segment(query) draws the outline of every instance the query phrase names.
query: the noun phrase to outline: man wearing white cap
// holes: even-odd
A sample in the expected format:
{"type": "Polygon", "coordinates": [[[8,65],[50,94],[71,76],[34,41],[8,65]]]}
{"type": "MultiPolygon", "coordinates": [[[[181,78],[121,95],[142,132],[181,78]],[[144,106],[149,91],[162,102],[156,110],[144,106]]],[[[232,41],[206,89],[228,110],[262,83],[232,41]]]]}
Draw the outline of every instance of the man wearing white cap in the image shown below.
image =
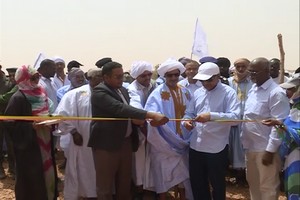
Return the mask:
{"type": "MultiPolygon", "coordinates": [[[[192,199],[188,168],[188,153],[189,143],[188,145],[189,136],[183,133],[180,121],[169,121],[167,124],[157,127],[148,126],[146,166],[146,174],[144,188],[157,192],[161,200],[166,198],[166,194],[168,190],[175,186],[178,186],[180,195],[180,199],[192,199]]],[[[177,84],[180,76],[185,70],[184,66],[179,62],[172,59],[168,59],[160,65],[157,70],[159,75],[167,80],[164,83],[158,86],[149,96],[145,106],[145,110],[163,113],[169,118],[174,119],[174,118],[181,119],[184,114],[186,106],[190,103],[191,98],[191,94],[188,89],[182,87],[177,84]]]]}
{"type": "Polygon", "coordinates": [[[65,67],[65,61],[60,57],[54,57],[54,61],[56,66],[56,72],[53,78],[53,83],[56,89],[57,90],[63,86],[71,84],[70,83],[70,82],[66,75],[64,71],[65,67]]]}
{"type": "Polygon", "coordinates": [[[203,86],[195,91],[193,100],[188,106],[184,118],[194,120],[196,124],[192,123],[192,121],[185,121],[181,124],[185,125],[186,130],[191,130],[189,157],[189,164],[191,184],[194,198],[195,200],[204,199],[211,199],[226,200],[225,175],[227,167],[228,151],[228,144],[230,128],[232,125],[236,125],[236,123],[228,123],[212,122],[215,120],[237,120],[240,111],[235,91],[227,85],[221,83],[219,79],[220,74],[219,67],[214,63],[208,62],[201,65],[197,74],[194,79],[200,80],[203,86]],[[210,184],[212,188],[212,195],[210,188],[210,184]]]}
{"type": "MultiPolygon", "coordinates": [[[[155,89],[156,85],[151,83],[151,79],[152,75],[153,67],[151,63],[144,61],[137,61],[132,64],[131,71],[131,76],[135,79],[127,88],[129,93],[130,99],[130,105],[137,108],[144,109],[145,104],[150,93],[155,89]]],[[[138,186],[137,190],[138,196],[142,197],[142,187],[144,184],[145,159],[146,151],[145,153],[146,131],[146,127],[143,126],[138,129],[139,139],[139,147],[138,151],[134,153],[133,160],[133,180],[136,186],[138,186]]]]}
{"type": "MultiPolygon", "coordinates": [[[[87,146],[90,133],[90,120],[84,120],[78,121],[74,120],[60,121],[59,128],[64,134],[72,133],[72,139],[66,153],[68,157],[65,174],[64,195],[64,199],[77,199],[84,198],[82,199],[97,198],[96,187],[96,173],[95,171],[93,157],[91,148],[87,146]]],[[[90,100],[92,89],[102,81],[102,70],[97,68],[91,69],[86,73],[90,83],[77,88],[76,88],[66,93],[62,98],[56,110],[55,114],[65,116],[72,116],[91,117],[91,104],[90,100]]]]}

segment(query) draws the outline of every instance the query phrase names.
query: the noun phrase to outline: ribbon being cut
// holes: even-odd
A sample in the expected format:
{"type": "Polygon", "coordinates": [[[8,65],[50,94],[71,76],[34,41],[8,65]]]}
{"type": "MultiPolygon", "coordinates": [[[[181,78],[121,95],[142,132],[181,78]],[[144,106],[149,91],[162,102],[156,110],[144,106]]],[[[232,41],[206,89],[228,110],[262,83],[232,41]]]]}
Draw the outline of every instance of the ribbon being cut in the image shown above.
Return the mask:
{"type": "MultiPolygon", "coordinates": [[[[106,121],[113,121],[128,120],[128,118],[102,118],[82,117],[73,117],[67,116],[69,117],[63,116],[8,116],[0,115],[0,121],[3,120],[16,120],[35,121],[39,123],[40,124],[44,124],[48,125],[55,124],[59,123],[60,120],[87,120],[106,121]]],[[[223,123],[230,122],[259,122],[264,120],[265,119],[251,120],[227,120],[223,119],[225,120],[211,120],[211,121],[223,123]]],[[[192,121],[189,119],[169,119],[169,121],[192,121]]]]}

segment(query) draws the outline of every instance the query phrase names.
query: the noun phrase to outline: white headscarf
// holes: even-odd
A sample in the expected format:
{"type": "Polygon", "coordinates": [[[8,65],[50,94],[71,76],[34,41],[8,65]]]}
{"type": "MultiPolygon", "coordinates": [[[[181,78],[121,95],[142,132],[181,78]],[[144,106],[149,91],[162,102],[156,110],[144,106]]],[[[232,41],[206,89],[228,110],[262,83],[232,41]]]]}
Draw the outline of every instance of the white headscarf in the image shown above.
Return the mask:
{"type": "Polygon", "coordinates": [[[158,74],[160,75],[158,76],[164,77],[165,73],[166,73],[173,70],[178,69],[180,72],[181,75],[185,70],[185,66],[184,68],[183,64],[176,60],[172,58],[170,58],[165,61],[166,62],[161,63],[157,70],[158,74]]]}
{"type": "Polygon", "coordinates": [[[151,72],[153,71],[153,67],[151,63],[144,61],[137,61],[133,62],[133,63],[131,67],[131,70],[130,75],[135,79],[140,75],[146,71],[150,71],[151,72]]]}

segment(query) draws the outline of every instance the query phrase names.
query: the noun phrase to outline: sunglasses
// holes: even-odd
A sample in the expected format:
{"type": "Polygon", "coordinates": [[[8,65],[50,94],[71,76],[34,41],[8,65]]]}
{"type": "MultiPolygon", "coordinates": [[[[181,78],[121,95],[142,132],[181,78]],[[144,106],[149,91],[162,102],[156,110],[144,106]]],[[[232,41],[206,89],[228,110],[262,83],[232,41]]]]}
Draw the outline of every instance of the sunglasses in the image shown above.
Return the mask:
{"type": "Polygon", "coordinates": [[[216,76],[215,75],[213,76],[207,80],[200,80],[200,82],[212,82],[216,76]]]}
{"type": "Polygon", "coordinates": [[[175,73],[173,74],[165,74],[165,77],[170,78],[174,76],[175,77],[179,77],[180,75],[180,73],[175,73]]]}

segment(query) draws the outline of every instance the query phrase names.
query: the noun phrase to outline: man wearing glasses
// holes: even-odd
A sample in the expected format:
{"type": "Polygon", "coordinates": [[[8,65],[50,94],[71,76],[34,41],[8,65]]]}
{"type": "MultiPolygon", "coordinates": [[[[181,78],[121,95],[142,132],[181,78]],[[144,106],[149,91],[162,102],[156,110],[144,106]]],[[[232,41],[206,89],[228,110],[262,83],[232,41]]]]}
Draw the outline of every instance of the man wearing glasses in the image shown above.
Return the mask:
{"type": "Polygon", "coordinates": [[[193,78],[200,80],[203,86],[194,92],[194,98],[188,106],[183,119],[190,119],[190,121],[184,121],[183,124],[186,129],[191,132],[189,156],[189,171],[194,200],[207,199],[212,199],[225,200],[226,196],[225,179],[225,175],[227,167],[228,151],[228,140],[231,126],[238,124],[235,122],[218,122],[214,120],[238,120],[240,111],[235,91],[227,85],[221,83],[220,78],[220,72],[219,67],[214,63],[208,62],[201,65],[197,75],[193,78]],[[212,193],[211,191],[210,184],[212,188],[212,193]]]}
{"type": "Polygon", "coordinates": [[[275,128],[270,127],[263,125],[260,121],[264,119],[271,119],[283,120],[289,115],[289,102],[284,91],[274,82],[270,76],[270,62],[265,58],[257,58],[251,61],[248,71],[252,82],[254,83],[248,94],[245,106],[244,117],[245,120],[254,120],[258,122],[243,122],[241,139],[244,149],[246,149],[246,176],[249,186],[250,194],[252,200],[264,199],[265,200],[278,199],[279,187],[280,183],[279,176],[279,172],[281,168],[281,162],[277,152],[278,148],[281,143],[281,139],[279,138],[275,128]]]}

